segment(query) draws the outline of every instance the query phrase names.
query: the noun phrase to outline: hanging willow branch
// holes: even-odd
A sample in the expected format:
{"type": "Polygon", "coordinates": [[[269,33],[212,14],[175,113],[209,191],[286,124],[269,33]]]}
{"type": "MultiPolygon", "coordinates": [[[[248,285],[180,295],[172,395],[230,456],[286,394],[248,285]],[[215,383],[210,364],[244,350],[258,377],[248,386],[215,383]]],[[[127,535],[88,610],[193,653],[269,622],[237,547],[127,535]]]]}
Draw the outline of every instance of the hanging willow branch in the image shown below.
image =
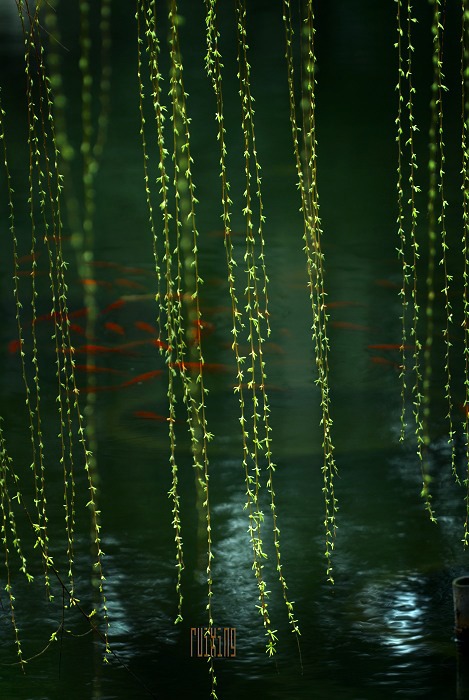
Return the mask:
{"type": "MultiPolygon", "coordinates": [[[[398,198],[398,228],[399,244],[398,253],[402,263],[402,284],[400,292],[402,307],[401,369],[400,373],[402,402],[401,421],[401,441],[405,435],[407,350],[411,349],[412,359],[413,384],[411,391],[417,450],[422,476],[421,496],[432,521],[437,522],[431,504],[432,496],[430,490],[431,477],[429,473],[425,448],[429,441],[426,427],[428,415],[428,397],[426,391],[431,369],[430,342],[425,347],[425,382],[422,373],[421,361],[422,345],[419,336],[420,315],[418,275],[417,267],[420,256],[417,232],[419,216],[417,202],[420,188],[417,182],[418,165],[415,138],[418,128],[414,113],[416,89],[413,82],[413,25],[417,22],[410,0],[404,5],[403,0],[397,0],[397,26],[398,38],[395,45],[398,50],[398,106],[396,120],[398,152],[397,184],[398,198]],[[407,346],[407,306],[411,305],[410,333],[411,345],[407,346]],[[404,180],[403,169],[406,152],[408,160],[408,170],[407,185],[404,180]],[[408,137],[403,145],[403,134],[407,129],[408,137]],[[405,111],[402,106],[406,98],[405,111]],[[407,122],[404,126],[404,116],[407,122]]],[[[431,332],[432,316],[432,260],[430,255],[427,277],[427,336],[431,332]]],[[[429,207],[434,205],[430,196],[429,207]]]]}
{"type": "Polygon", "coordinates": [[[443,291],[446,320],[443,332],[445,347],[444,366],[446,378],[445,389],[445,397],[447,401],[448,409],[447,417],[448,423],[448,441],[451,447],[451,464],[453,476],[457,477],[455,458],[454,432],[452,419],[453,405],[451,386],[450,355],[450,327],[452,323],[453,315],[451,303],[449,299],[450,285],[453,277],[449,274],[447,261],[449,247],[447,242],[446,219],[446,210],[448,203],[445,198],[444,176],[445,172],[445,152],[443,138],[443,94],[447,89],[443,82],[444,76],[442,68],[443,64],[443,50],[444,26],[441,19],[440,0],[434,0],[434,15],[432,29],[434,41],[434,53],[433,58],[435,79],[433,89],[435,93],[435,104],[437,115],[437,160],[435,165],[437,174],[437,180],[440,205],[440,214],[438,218],[438,222],[440,229],[441,257],[439,264],[443,267],[444,283],[443,291]]]}
{"type": "Polygon", "coordinates": [[[46,469],[47,464],[41,413],[41,376],[44,370],[39,361],[40,356],[36,330],[37,317],[36,300],[39,295],[35,279],[35,262],[41,238],[47,255],[51,308],[49,316],[54,328],[52,337],[55,354],[60,460],[63,469],[65,520],[69,585],[73,601],[74,581],[73,576],[76,490],[73,448],[77,441],[81,444],[88,481],[89,497],[87,505],[90,511],[95,549],[95,570],[105,626],[106,654],[110,651],[107,639],[108,619],[104,583],[99,517],[90,465],[91,454],[87,448],[84,432],[84,424],[78,404],[78,392],[74,376],[65,272],[67,266],[62,251],[62,227],[61,204],[63,185],[59,165],[60,158],[54,126],[52,89],[46,67],[38,17],[39,3],[33,15],[28,4],[18,4],[19,17],[23,31],[26,73],[26,93],[28,108],[28,143],[30,156],[28,176],[32,271],[31,279],[32,343],[31,363],[33,370],[33,390],[28,379],[28,366],[21,319],[21,305],[19,300],[17,243],[13,223],[13,207],[10,199],[14,265],[14,293],[16,304],[22,370],[30,428],[32,451],[32,468],[35,497],[36,520],[33,524],[37,539],[36,545],[42,554],[46,591],[51,600],[50,572],[53,562],[49,552],[48,509],[47,486],[49,479],[46,469]]]}
{"type": "MultiPolygon", "coordinates": [[[[261,169],[257,154],[254,121],[254,100],[251,94],[246,23],[246,9],[244,1],[237,0],[236,7],[238,50],[237,54],[244,142],[245,170],[246,177],[244,214],[246,223],[246,250],[244,258],[247,271],[247,282],[245,291],[248,320],[248,341],[250,345],[250,380],[247,387],[252,389],[253,417],[253,451],[251,456],[254,461],[255,483],[258,488],[258,458],[260,454],[267,461],[267,487],[270,497],[270,505],[273,522],[273,535],[276,557],[276,566],[286,605],[290,624],[298,642],[299,629],[293,613],[293,605],[289,599],[281,562],[280,540],[273,482],[275,466],[272,460],[271,429],[269,422],[270,407],[265,383],[267,378],[263,346],[264,341],[263,334],[264,321],[268,337],[270,333],[268,302],[268,279],[265,263],[265,245],[263,231],[263,225],[265,220],[261,189],[261,169]],[[255,173],[258,208],[258,228],[257,232],[259,253],[256,259],[251,184],[251,166],[253,162],[255,173]],[[262,415],[258,414],[259,394],[262,402],[262,415]],[[264,436],[260,438],[258,428],[261,424],[264,436]],[[260,290],[258,281],[261,276],[263,286],[260,290]],[[263,274],[259,274],[259,265],[263,274]],[[259,375],[261,382],[256,382],[259,375]]],[[[271,654],[274,649],[272,644],[268,649],[271,654]]]]}
{"type": "Polygon", "coordinates": [[[462,251],[463,255],[463,319],[462,324],[464,335],[464,383],[465,389],[464,412],[465,416],[464,427],[466,454],[466,474],[464,482],[466,487],[466,513],[463,542],[465,546],[469,546],[469,149],[468,138],[469,122],[469,4],[466,0],[462,0],[461,66],[461,111],[462,131],[461,138],[462,160],[463,223],[462,251]]]}
{"type": "Polygon", "coordinates": [[[20,562],[20,570],[29,582],[33,582],[33,576],[28,572],[26,559],[23,553],[21,544],[16,525],[16,518],[13,501],[16,500],[18,506],[22,500],[19,488],[19,479],[13,467],[12,460],[8,454],[3,429],[3,417],[0,416],[0,535],[3,544],[4,556],[4,563],[6,571],[6,580],[5,589],[7,593],[10,610],[10,617],[14,633],[18,659],[23,671],[26,662],[23,655],[19,631],[16,619],[15,604],[15,598],[13,591],[10,548],[12,545],[20,562]],[[14,497],[10,496],[10,487],[15,491],[14,497]]]}
{"type": "Polygon", "coordinates": [[[400,293],[402,308],[401,324],[402,331],[400,375],[401,385],[401,422],[400,441],[405,440],[406,424],[406,410],[407,388],[406,380],[407,360],[407,309],[408,305],[407,294],[407,287],[411,273],[410,266],[407,260],[405,225],[405,213],[403,163],[404,158],[403,147],[403,107],[404,95],[403,95],[405,76],[403,50],[404,31],[402,24],[402,5],[401,0],[396,0],[397,10],[397,41],[394,46],[398,51],[398,81],[396,87],[398,98],[398,108],[396,120],[397,133],[396,138],[398,155],[397,180],[398,213],[397,222],[398,226],[399,246],[397,250],[402,266],[402,281],[400,293]]]}
{"type": "MultiPolygon", "coordinates": [[[[166,315],[166,353],[168,365],[176,361],[172,349],[177,347],[173,308],[176,295],[171,270],[171,246],[169,242],[170,219],[168,185],[169,177],[166,173],[166,161],[167,151],[164,145],[164,107],[161,102],[161,85],[162,78],[159,68],[159,43],[156,33],[156,7],[143,1],[137,3],[138,43],[138,73],[140,97],[141,134],[143,147],[145,187],[151,227],[158,291],[156,300],[160,309],[163,305],[166,315]],[[153,213],[151,186],[148,165],[149,158],[145,133],[145,120],[143,108],[144,93],[141,47],[145,37],[152,92],[152,105],[154,113],[159,156],[158,168],[160,173],[157,182],[161,199],[161,209],[163,220],[163,232],[165,244],[165,251],[161,267],[159,262],[157,233],[153,213]],[[162,285],[163,267],[165,267],[166,293],[163,298],[161,289],[162,285]]],[[[175,373],[170,370],[168,377],[168,387],[170,459],[172,474],[172,486],[169,493],[173,503],[173,523],[176,544],[178,609],[177,621],[182,620],[182,601],[181,576],[184,568],[182,535],[179,508],[180,499],[178,491],[178,467],[175,454],[176,440],[174,425],[176,418],[176,398],[173,386],[175,373]]],[[[158,311],[158,336],[162,347],[161,335],[162,319],[161,311],[158,311]]]]}
{"type": "Polygon", "coordinates": [[[434,53],[433,57],[434,77],[430,107],[431,114],[430,118],[428,171],[429,183],[427,199],[428,237],[428,257],[426,283],[426,303],[425,307],[426,325],[426,336],[424,344],[423,406],[423,427],[424,439],[426,448],[430,445],[429,423],[431,406],[430,393],[432,371],[434,324],[435,278],[435,262],[437,250],[436,211],[438,195],[438,178],[437,174],[438,144],[437,136],[438,124],[438,108],[437,103],[438,81],[438,56],[434,53]]]}
{"type": "Polygon", "coordinates": [[[417,196],[421,188],[416,184],[417,158],[414,141],[414,135],[418,128],[415,121],[414,112],[414,95],[416,91],[413,85],[412,66],[412,59],[414,48],[412,41],[412,24],[416,21],[412,14],[412,7],[409,0],[407,7],[407,49],[406,72],[408,95],[407,105],[408,129],[408,138],[405,144],[409,154],[409,171],[408,182],[409,192],[410,230],[409,235],[411,254],[411,261],[408,265],[410,276],[412,315],[411,337],[413,341],[413,361],[414,383],[412,389],[413,410],[417,445],[417,453],[420,461],[422,473],[422,496],[432,521],[434,516],[431,504],[431,496],[429,488],[430,478],[426,471],[426,466],[423,456],[424,436],[422,416],[422,397],[421,388],[422,378],[420,362],[420,353],[422,348],[418,333],[419,318],[417,262],[420,256],[417,238],[417,221],[419,213],[417,209],[417,196]]]}
{"type": "MultiPolygon", "coordinates": [[[[193,159],[191,155],[189,119],[186,106],[187,94],[184,90],[182,57],[179,44],[179,19],[176,0],[171,0],[169,13],[170,27],[170,54],[171,58],[170,81],[170,95],[172,102],[174,182],[177,262],[178,344],[180,351],[177,365],[183,384],[183,393],[191,439],[192,452],[202,510],[206,521],[207,587],[207,608],[209,628],[214,626],[212,602],[213,591],[212,562],[214,558],[212,541],[209,487],[209,467],[208,444],[214,436],[209,432],[206,415],[204,378],[201,328],[202,318],[200,307],[200,289],[203,282],[199,272],[198,245],[199,234],[197,229],[195,210],[197,202],[192,174],[193,159]],[[185,339],[191,340],[191,366],[196,370],[187,370],[185,363],[185,339]],[[194,334],[184,331],[184,316],[182,303],[185,298],[188,327],[194,328],[194,334]],[[182,272],[184,268],[185,294],[182,293],[182,272]]],[[[211,650],[208,662],[212,685],[211,695],[216,700],[217,695],[215,690],[217,683],[211,650]]]]}
{"type": "Polygon", "coordinates": [[[244,372],[242,366],[245,360],[241,354],[238,337],[244,326],[239,305],[235,279],[236,275],[235,271],[236,263],[234,259],[231,232],[231,213],[232,201],[229,195],[230,186],[227,174],[226,158],[227,152],[225,138],[225,129],[222,84],[222,65],[218,42],[219,34],[217,27],[217,13],[216,0],[206,0],[207,51],[205,63],[207,74],[212,84],[216,100],[216,121],[218,125],[218,138],[220,149],[220,176],[222,188],[222,219],[224,227],[224,240],[227,264],[229,288],[232,308],[233,336],[232,347],[235,357],[237,372],[237,383],[235,390],[239,397],[240,415],[243,449],[243,466],[245,478],[247,500],[245,506],[249,519],[249,533],[253,554],[253,569],[255,573],[259,594],[259,610],[268,639],[266,649],[271,655],[275,650],[276,635],[271,625],[268,607],[266,585],[263,574],[263,562],[266,557],[262,547],[261,524],[263,518],[259,502],[259,474],[254,466],[254,476],[249,471],[250,456],[249,443],[249,426],[246,413],[246,402],[243,384],[244,372]]]}
{"type": "MultiPolygon", "coordinates": [[[[182,58],[179,43],[179,18],[176,1],[172,0],[169,6],[169,44],[170,64],[169,95],[171,106],[173,181],[174,203],[171,207],[170,177],[167,150],[165,146],[165,107],[162,100],[162,77],[159,65],[161,49],[157,33],[159,26],[156,3],[142,0],[137,5],[137,19],[139,39],[138,66],[142,144],[144,153],[144,177],[158,284],[157,301],[163,302],[166,356],[168,368],[168,384],[170,461],[172,473],[172,484],[169,494],[173,504],[173,523],[176,544],[178,609],[177,622],[182,620],[182,594],[181,577],[184,566],[181,522],[179,513],[178,468],[175,455],[176,381],[181,381],[191,443],[198,495],[197,502],[205,520],[208,627],[213,627],[212,598],[213,594],[212,563],[213,559],[210,508],[208,443],[213,437],[208,428],[205,409],[204,363],[201,340],[202,317],[200,307],[200,286],[204,283],[199,272],[198,249],[198,234],[195,212],[197,202],[192,174],[189,119],[186,106],[187,95],[184,88],[182,58]],[[159,155],[157,184],[159,188],[163,221],[163,252],[161,268],[158,253],[159,241],[153,214],[151,184],[147,164],[148,154],[143,106],[144,92],[140,46],[143,42],[142,24],[144,29],[152,90],[152,98],[159,155]],[[162,296],[161,269],[166,290],[162,296]],[[189,363],[187,341],[191,342],[189,363]]],[[[208,659],[212,683],[212,697],[216,698],[216,678],[211,655],[208,659]]],[[[158,311],[159,326],[163,314],[158,311]]]]}
{"type": "Polygon", "coordinates": [[[327,578],[333,582],[331,557],[335,542],[337,505],[334,488],[334,477],[337,472],[333,453],[334,447],[332,440],[332,418],[330,413],[329,372],[328,358],[329,344],[327,329],[326,297],[324,277],[324,257],[321,246],[322,229],[319,214],[319,199],[317,181],[317,149],[315,112],[316,60],[314,38],[315,30],[312,2],[306,2],[306,17],[304,23],[304,39],[307,45],[306,78],[302,103],[303,107],[303,117],[302,130],[304,141],[305,163],[302,163],[296,116],[296,102],[293,51],[293,30],[290,0],[283,0],[283,17],[285,26],[290,115],[294,152],[304,225],[303,238],[307,264],[308,282],[313,317],[312,334],[315,351],[315,359],[318,376],[316,382],[319,387],[321,400],[321,422],[323,433],[323,489],[325,505],[324,523],[326,538],[327,578]]]}

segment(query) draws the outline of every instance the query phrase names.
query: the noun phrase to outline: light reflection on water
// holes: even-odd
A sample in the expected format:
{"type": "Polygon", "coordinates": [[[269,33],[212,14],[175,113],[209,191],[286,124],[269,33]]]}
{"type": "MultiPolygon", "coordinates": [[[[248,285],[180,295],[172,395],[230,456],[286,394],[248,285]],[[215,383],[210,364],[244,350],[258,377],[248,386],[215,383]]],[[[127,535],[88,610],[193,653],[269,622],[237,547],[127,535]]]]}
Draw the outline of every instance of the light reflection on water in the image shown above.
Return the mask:
{"type": "Polygon", "coordinates": [[[391,652],[399,656],[409,654],[419,653],[424,649],[425,618],[429,613],[428,609],[429,597],[424,597],[418,591],[425,582],[418,576],[407,575],[401,579],[397,578],[391,585],[388,581],[381,584],[371,583],[364,589],[357,603],[363,618],[357,625],[360,631],[367,635],[371,633],[379,636],[379,642],[391,652]]]}

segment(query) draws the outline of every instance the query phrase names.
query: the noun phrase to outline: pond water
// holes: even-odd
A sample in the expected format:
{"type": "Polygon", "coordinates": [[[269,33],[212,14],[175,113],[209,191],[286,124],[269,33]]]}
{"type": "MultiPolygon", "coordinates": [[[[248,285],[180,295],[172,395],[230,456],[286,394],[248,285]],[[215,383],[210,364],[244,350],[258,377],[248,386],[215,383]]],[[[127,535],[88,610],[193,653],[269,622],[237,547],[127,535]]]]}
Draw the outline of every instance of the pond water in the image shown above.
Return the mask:
{"type": "MultiPolygon", "coordinates": [[[[266,568],[272,620],[279,637],[277,658],[267,659],[249,546],[237,398],[233,395],[234,367],[219,192],[217,144],[213,132],[214,100],[203,72],[203,7],[181,3],[188,19],[182,30],[198,195],[203,312],[210,329],[204,341],[204,360],[225,366],[226,371],[207,375],[207,416],[214,439],[210,446],[210,483],[214,553],[213,611],[217,626],[236,629],[236,657],[216,660],[219,700],[247,697],[331,700],[369,700],[393,698],[469,698],[468,662],[458,656],[453,636],[452,579],[468,571],[467,553],[463,550],[464,490],[452,480],[445,414],[443,369],[435,365],[432,388],[431,444],[428,451],[438,524],[430,523],[420,497],[421,473],[412,438],[412,403],[408,397],[409,441],[399,444],[401,402],[397,352],[372,350],[367,346],[400,342],[399,265],[396,252],[393,8],[378,9],[369,1],[356,16],[345,1],[319,12],[318,128],[321,200],[331,341],[330,371],[337,467],[338,529],[333,560],[335,585],[325,582],[321,434],[299,206],[290,136],[283,49],[273,56],[272,47],[283,46],[281,12],[267,1],[255,4],[250,25],[258,149],[263,172],[272,338],[265,344],[283,567],[301,630],[301,657],[290,629],[269,546],[266,568]]],[[[208,664],[190,654],[191,628],[207,625],[204,546],[199,542],[194,476],[187,436],[181,431],[177,446],[185,554],[183,623],[174,625],[177,610],[174,540],[169,492],[171,481],[166,423],[144,418],[143,412],[168,413],[164,377],[122,386],[123,382],[164,366],[164,360],[151,344],[140,344],[132,353],[114,353],[98,359],[121,388],[97,392],[94,416],[111,645],[117,656],[103,666],[102,648],[77,610],[66,611],[64,637],[37,657],[62,621],[61,591],[55,586],[56,602],[47,605],[36,566],[37,585],[15,584],[17,619],[27,663],[25,675],[17,668],[7,599],[1,593],[0,686],[2,699],[126,700],[132,698],[210,698],[208,664]]],[[[97,303],[101,313],[119,297],[127,303],[99,316],[96,334],[100,342],[116,346],[144,339],[135,324],[155,323],[152,245],[147,226],[139,135],[133,15],[125,3],[117,3],[114,30],[112,109],[109,136],[97,183],[95,260],[107,263],[98,269],[97,303]]],[[[0,405],[9,451],[17,464],[27,467],[30,461],[19,356],[8,349],[16,333],[9,258],[1,258],[0,405]]],[[[234,206],[233,230],[242,231],[243,169],[232,16],[221,21],[227,75],[225,100],[234,206]]],[[[21,54],[5,11],[1,63],[7,125],[21,124],[21,54]]],[[[76,538],[77,591],[85,610],[91,603],[87,514],[81,509],[76,538]]],[[[42,413],[45,439],[54,442],[57,417],[54,378],[44,371],[42,413]]],[[[61,471],[50,467],[51,529],[62,521],[61,471]]],[[[464,447],[457,404],[464,400],[461,368],[454,371],[458,469],[464,477],[464,447]]],[[[11,127],[12,174],[21,182],[23,145],[11,127]]],[[[83,306],[82,290],[72,261],[69,273],[70,309],[83,306]]],[[[459,261],[460,214],[449,215],[452,262],[459,261]]],[[[37,325],[43,363],[53,359],[49,327],[37,325]]],[[[63,41],[74,57],[73,16],[63,19],[63,41]]],[[[48,313],[47,282],[38,275],[38,313],[48,313]]],[[[18,211],[18,234],[28,239],[28,216],[18,211]]],[[[457,200],[453,164],[449,164],[450,200],[457,200]]],[[[235,255],[242,264],[243,235],[234,235],[235,255]]],[[[64,241],[66,254],[73,260],[70,242],[64,241]]],[[[60,559],[63,533],[55,546],[60,559]]]]}

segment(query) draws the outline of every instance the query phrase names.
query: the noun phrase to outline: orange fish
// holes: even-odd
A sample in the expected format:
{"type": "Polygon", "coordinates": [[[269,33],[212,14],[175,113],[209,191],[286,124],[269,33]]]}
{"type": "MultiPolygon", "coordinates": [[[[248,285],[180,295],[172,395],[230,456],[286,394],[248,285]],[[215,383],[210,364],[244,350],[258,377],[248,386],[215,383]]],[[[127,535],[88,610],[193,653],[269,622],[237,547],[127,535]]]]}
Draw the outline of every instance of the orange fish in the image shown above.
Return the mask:
{"type": "Polygon", "coordinates": [[[193,320],[193,327],[189,329],[189,333],[192,338],[195,342],[200,343],[203,330],[204,334],[213,332],[215,328],[215,324],[199,319],[193,320]]]}
{"type": "Polygon", "coordinates": [[[88,308],[84,307],[77,310],[68,313],[68,315],[69,319],[73,318],[77,318],[85,316],[88,314],[88,308]]]}
{"type": "Polygon", "coordinates": [[[130,267],[122,265],[116,262],[110,261],[95,261],[91,263],[93,267],[102,268],[112,268],[120,271],[121,273],[131,275],[152,275],[154,274],[151,269],[147,269],[136,267],[130,267]]]}
{"type": "Polygon", "coordinates": [[[345,321],[329,321],[329,325],[333,327],[338,328],[359,331],[366,331],[364,332],[370,331],[370,328],[366,326],[345,321]]]}
{"type": "Polygon", "coordinates": [[[400,289],[400,285],[388,279],[377,279],[379,280],[375,280],[375,284],[378,286],[385,288],[398,289],[400,289]]]}
{"type": "Polygon", "coordinates": [[[19,277],[27,277],[29,276],[35,278],[39,276],[44,276],[47,274],[45,270],[40,271],[38,270],[31,270],[27,269],[29,270],[18,270],[15,274],[19,277]]]}
{"type": "Polygon", "coordinates": [[[144,292],[147,288],[143,285],[137,282],[123,278],[119,278],[114,280],[114,283],[118,286],[124,287],[137,290],[144,290],[144,292]]]}
{"type": "Polygon", "coordinates": [[[163,374],[163,370],[153,370],[139,375],[123,383],[121,386],[124,387],[143,382],[160,375],[163,374]]]}
{"type": "Polygon", "coordinates": [[[203,329],[204,330],[211,331],[211,332],[215,330],[215,326],[213,323],[199,319],[197,319],[193,321],[193,325],[197,328],[203,329]]]}
{"type": "Polygon", "coordinates": [[[123,299],[117,299],[102,310],[102,314],[105,314],[113,310],[115,310],[121,308],[125,305],[126,301],[123,299]]]}
{"type": "Polygon", "coordinates": [[[51,313],[50,313],[35,317],[33,320],[33,324],[37,323],[41,321],[48,321],[56,319],[57,320],[61,320],[63,315],[59,312],[53,312],[51,313]]]}
{"type": "Polygon", "coordinates": [[[285,349],[281,346],[274,342],[268,341],[263,344],[264,349],[268,354],[285,355],[285,349]]]}
{"type": "Polygon", "coordinates": [[[78,324],[72,323],[69,325],[69,329],[74,332],[83,336],[86,336],[86,332],[84,328],[78,324]]]}
{"type": "Polygon", "coordinates": [[[65,236],[61,234],[57,235],[49,235],[45,236],[45,239],[49,242],[53,242],[57,246],[61,243],[67,241],[69,241],[72,237],[71,235],[65,236]]]}
{"type": "MultiPolygon", "coordinates": [[[[176,299],[180,301],[184,301],[189,302],[192,300],[192,295],[188,292],[182,294],[178,292],[175,292],[170,294],[166,293],[167,294],[162,295],[162,299],[167,300],[172,300],[176,299]]],[[[140,298],[145,298],[146,295],[144,295],[140,298]]]]}
{"type": "Polygon", "coordinates": [[[87,315],[88,311],[87,307],[86,307],[64,314],[60,311],[56,311],[36,317],[33,321],[34,324],[40,321],[46,321],[55,320],[58,322],[68,319],[77,318],[87,315]]]}
{"type": "Polygon", "coordinates": [[[110,261],[94,261],[90,264],[94,267],[103,268],[116,268],[120,269],[120,265],[118,263],[110,261]]]}
{"type": "Polygon", "coordinates": [[[41,254],[40,252],[33,252],[35,253],[25,255],[18,258],[17,261],[18,264],[24,264],[34,262],[38,259],[41,254]]]}
{"type": "MultiPolygon", "coordinates": [[[[155,421],[164,422],[171,421],[171,418],[163,416],[152,411],[142,410],[134,411],[133,415],[138,418],[142,418],[155,421]]],[[[174,418],[173,421],[174,423],[174,418]]]]}
{"type": "Polygon", "coordinates": [[[8,344],[8,350],[10,354],[15,354],[20,350],[21,346],[21,341],[18,339],[13,339],[15,340],[11,340],[8,344]]]}
{"type": "Polygon", "coordinates": [[[379,350],[401,350],[403,348],[407,350],[415,350],[415,345],[407,345],[401,346],[403,345],[397,344],[386,344],[372,344],[367,346],[368,349],[379,350]]]}
{"type": "Polygon", "coordinates": [[[110,282],[88,278],[83,278],[85,279],[80,279],[80,282],[85,286],[99,286],[103,287],[110,288],[113,286],[110,282]]]}
{"type": "Polygon", "coordinates": [[[372,356],[371,355],[370,360],[373,364],[380,365],[384,365],[391,366],[396,369],[400,369],[403,367],[397,363],[387,358],[382,357],[378,356],[372,356]]]}
{"type": "Polygon", "coordinates": [[[124,274],[133,275],[151,276],[155,275],[154,270],[145,268],[121,266],[121,270],[124,274]]]}
{"type": "Polygon", "coordinates": [[[149,344],[153,345],[156,347],[160,347],[164,349],[169,349],[169,346],[163,341],[157,338],[151,338],[147,339],[144,339],[130,342],[119,346],[123,350],[130,348],[136,347],[149,344]]]}
{"type": "Polygon", "coordinates": [[[125,334],[124,328],[119,324],[118,323],[110,322],[106,322],[104,325],[106,329],[118,335],[124,336],[125,334]]]}
{"type": "Polygon", "coordinates": [[[145,293],[143,294],[126,294],[122,295],[121,299],[125,302],[133,302],[150,301],[155,302],[155,293],[145,293]]]}
{"type": "Polygon", "coordinates": [[[152,325],[146,322],[140,321],[135,321],[134,324],[137,329],[141,330],[150,334],[151,335],[157,335],[157,333],[156,328],[152,325]]]}

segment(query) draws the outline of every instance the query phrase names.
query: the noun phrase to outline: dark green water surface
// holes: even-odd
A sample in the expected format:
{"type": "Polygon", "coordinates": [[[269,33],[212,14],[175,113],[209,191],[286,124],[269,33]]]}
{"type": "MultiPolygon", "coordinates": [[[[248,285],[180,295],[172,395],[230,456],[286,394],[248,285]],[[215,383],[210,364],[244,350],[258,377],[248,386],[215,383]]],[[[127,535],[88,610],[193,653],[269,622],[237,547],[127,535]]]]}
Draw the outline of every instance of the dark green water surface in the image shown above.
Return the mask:
{"type": "MultiPolygon", "coordinates": [[[[399,444],[401,402],[397,352],[372,350],[368,345],[400,342],[400,269],[396,254],[396,192],[394,3],[328,3],[318,10],[318,74],[317,117],[320,196],[330,320],[330,375],[337,467],[338,529],[333,558],[335,585],[325,581],[320,409],[311,336],[311,317],[289,120],[280,3],[252,3],[249,25],[258,148],[263,176],[272,335],[265,347],[283,567],[301,630],[301,661],[276,577],[265,504],[266,573],[273,625],[279,636],[277,659],[267,658],[248,537],[238,400],[233,393],[235,367],[231,349],[231,319],[222,228],[213,96],[204,72],[203,3],[180,3],[187,18],[181,34],[197,187],[203,315],[211,327],[203,341],[205,362],[226,365],[225,373],[207,373],[207,417],[214,439],[210,446],[210,485],[214,562],[213,613],[217,626],[237,628],[236,657],[215,660],[220,700],[257,698],[261,700],[363,700],[468,698],[464,661],[459,660],[453,636],[452,579],[468,570],[467,553],[463,550],[464,492],[451,478],[442,363],[436,359],[432,382],[431,444],[428,451],[438,525],[429,522],[420,494],[421,473],[412,438],[412,402],[407,398],[408,442],[399,444]]],[[[39,565],[33,565],[35,584],[16,583],[16,614],[27,664],[25,675],[17,668],[4,577],[0,572],[0,697],[5,700],[130,700],[153,696],[165,700],[210,698],[208,667],[203,659],[190,657],[190,628],[207,625],[205,550],[197,535],[196,491],[188,439],[179,423],[177,449],[185,558],[183,623],[174,625],[177,609],[174,539],[170,500],[171,475],[166,424],[137,417],[139,410],[168,415],[165,376],[96,394],[95,414],[104,557],[111,645],[122,662],[102,663],[103,650],[76,610],[66,611],[63,638],[36,658],[62,621],[61,591],[54,583],[55,603],[46,604],[39,565]]],[[[94,259],[139,269],[121,274],[127,287],[111,266],[97,268],[99,310],[124,296],[127,304],[98,319],[96,342],[112,345],[141,339],[134,322],[155,322],[152,248],[143,186],[136,76],[136,34],[132,8],[121,2],[115,4],[111,123],[97,185],[94,259]],[[125,335],[119,338],[104,322],[119,323],[125,335]]],[[[10,454],[26,475],[31,459],[19,357],[8,348],[16,332],[11,276],[11,245],[2,202],[0,365],[0,407],[10,454]]],[[[17,223],[21,255],[29,253],[24,150],[21,52],[8,12],[2,9],[0,29],[1,85],[9,130],[11,166],[18,199],[17,223]]],[[[243,278],[243,162],[233,17],[228,12],[220,19],[225,70],[225,95],[235,254],[243,278]]],[[[448,217],[450,257],[455,270],[454,313],[460,313],[460,226],[456,132],[448,126],[448,198],[455,207],[448,217]]],[[[56,380],[46,368],[54,359],[49,326],[37,324],[43,366],[42,418],[46,444],[53,444],[57,433],[56,380]]],[[[156,348],[141,344],[133,354],[111,354],[98,360],[127,380],[165,365],[156,348]]],[[[77,594],[86,610],[91,604],[87,510],[79,507],[76,548],[77,594]]],[[[460,427],[464,396],[459,326],[455,322],[454,419],[457,426],[457,467],[464,478],[464,444],[460,427]]],[[[71,13],[62,26],[69,80],[71,134],[79,133],[78,92],[74,92],[76,44],[72,30],[76,19],[71,13]]],[[[50,530],[63,527],[62,474],[52,447],[49,456],[50,530]]],[[[69,308],[78,310],[84,303],[69,241],[63,247],[69,260],[69,308]]],[[[38,315],[49,311],[47,278],[38,275],[38,315]]],[[[440,353],[443,313],[436,306],[435,350],[440,353]]],[[[27,283],[21,278],[25,326],[31,320],[27,283]]],[[[431,57],[415,71],[425,80],[431,75],[431,57]]],[[[421,51],[430,45],[422,11],[421,51]]],[[[61,562],[64,543],[62,533],[52,546],[61,562]]],[[[428,80],[417,109],[426,115],[428,80]]],[[[454,117],[455,97],[448,97],[449,124],[454,117]]],[[[425,232],[425,201],[422,197],[422,236],[425,232]]],[[[448,16],[448,32],[456,21],[448,16]]]]}

